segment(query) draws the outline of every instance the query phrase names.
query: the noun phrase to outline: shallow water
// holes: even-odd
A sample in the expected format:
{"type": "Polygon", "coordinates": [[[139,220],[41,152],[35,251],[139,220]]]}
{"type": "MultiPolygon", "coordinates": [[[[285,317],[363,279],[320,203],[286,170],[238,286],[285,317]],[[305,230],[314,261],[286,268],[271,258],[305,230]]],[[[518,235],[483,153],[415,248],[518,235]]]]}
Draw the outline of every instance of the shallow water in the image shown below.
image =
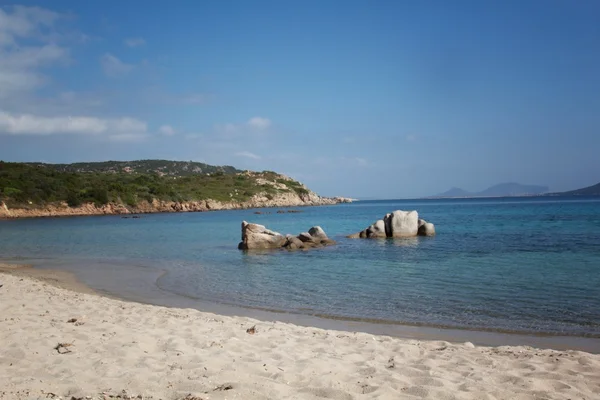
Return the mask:
{"type": "Polygon", "coordinates": [[[600,337],[600,198],[507,198],[502,199],[367,201],[346,205],[301,208],[301,213],[277,214],[275,209],[259,210],[270,214],[255,215],[253,210],[144,215],[141,219],[123,219],[117,216],[0,221],[0,256],[5,259],[37,258],[40,265],[76,264],[82,273],[99,279],[100,274],[110,277],[112,269],[135,266],[130,279],[120,285],[123,292],[136,285],[135,274],[156,274],[157,269],[167,271],[156,281],[161,290],[210,302],[341,318],[473,329],[600,337]],[[298,233],[318,224],[338,242],[337,246],[305,252],[276,251],[263,253],[248,253],[237,250],[242,219],[260,223],[283,233],[298,233]],[[395,209],[417,209],[422,218],[435,223],[438,235],[434,237],[399,240],[347,240],[344,235],[358,231],[395,209]]]}

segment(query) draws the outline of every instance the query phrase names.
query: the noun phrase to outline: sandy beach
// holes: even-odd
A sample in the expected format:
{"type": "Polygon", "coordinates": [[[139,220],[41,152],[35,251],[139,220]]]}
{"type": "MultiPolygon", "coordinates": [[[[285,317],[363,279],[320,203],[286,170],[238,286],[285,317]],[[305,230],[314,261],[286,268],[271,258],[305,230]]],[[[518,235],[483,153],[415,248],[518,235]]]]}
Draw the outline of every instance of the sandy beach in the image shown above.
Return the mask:
{"type": "Polygon", "coordinates": [[[576,351],[557,351],[524,346],[484,347],[463,343],[412,340],[360,333],[318,329],[277,322],[265,322],[243,317],[229,317],[188,309],[175,309],[122,301],[95,294],[66,273],[26,269],[4,265],[0,277],[0,399],[108,399],[123,398],[158,399],[362,399],[600,399],[600,355],[576,351]]]}

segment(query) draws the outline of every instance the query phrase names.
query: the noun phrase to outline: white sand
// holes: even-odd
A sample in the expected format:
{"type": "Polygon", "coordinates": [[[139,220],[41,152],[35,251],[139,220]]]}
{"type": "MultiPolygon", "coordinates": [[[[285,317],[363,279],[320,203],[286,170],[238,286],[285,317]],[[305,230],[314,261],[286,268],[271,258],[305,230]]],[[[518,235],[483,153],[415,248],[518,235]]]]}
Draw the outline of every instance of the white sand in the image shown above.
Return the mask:
{"type": "Polygon", "coordinates": [[[241,317],[227,317],[186,309],[175,309],[125,302],[89,294],[76,293],[31,278],[0,274],[0,368],[0,399],[79,398],[107,399],[122,393],[146,399],[250,399],[408,399],[417,398],[440,399],[600,399],[600,356],[577,351],[540,350],[527,347],[476,347],[470,344],[452,344],[447,342],[407,340],[367,334],[324,330],[282,323],[264,322],[241,317]],[[59,343],[72,344],[60,350],[71,351],[61,355],[55,348],[59,343]],[[255,325],[256,333],[250,334],[245,331],[255,325]]]}

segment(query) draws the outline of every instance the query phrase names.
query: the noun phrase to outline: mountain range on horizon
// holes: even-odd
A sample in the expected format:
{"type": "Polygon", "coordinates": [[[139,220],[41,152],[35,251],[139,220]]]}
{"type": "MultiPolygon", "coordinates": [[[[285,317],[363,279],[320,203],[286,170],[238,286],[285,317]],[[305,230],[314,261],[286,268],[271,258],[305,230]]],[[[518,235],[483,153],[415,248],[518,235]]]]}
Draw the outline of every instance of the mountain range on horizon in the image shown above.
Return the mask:
{"type": "Polygon", "coordinates": [[[472,197],[500,197],[523,196],[536,196],[545,194],[549,192],[549,187],[540,185],[526,185],[513,182],[503,183],[494,185],[482,191],[476,192],[470,192],[461,188],[454,187],[445,192],[429,197],[430,198],[449,198],[472,197]]]}
{"type": "Polygon", "coordinates": [[[470,192],[460,188],[454,187],[445,192],[426,198],[447,198],[492,197],[506,197],[529,196],[600,196],[600,183],[582,188],[563,192],[549,192],[548,186],[534,185],[525,185],[517,183],[501,183],[490,187],[480,192],[470,192]]]}
{"type": "Polygon", "coordinates": [[[574,190],[556,193],[550,193],[547,195],[575,196],[600,196],[600,183],[582,188],[574,190]]]}

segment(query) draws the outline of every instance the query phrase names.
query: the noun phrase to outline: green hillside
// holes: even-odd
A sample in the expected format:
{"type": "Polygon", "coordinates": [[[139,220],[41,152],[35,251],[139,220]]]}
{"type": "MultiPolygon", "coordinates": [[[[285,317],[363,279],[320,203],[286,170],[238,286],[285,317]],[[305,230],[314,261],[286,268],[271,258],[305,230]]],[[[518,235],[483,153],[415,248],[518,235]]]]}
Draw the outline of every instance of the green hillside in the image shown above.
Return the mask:
{"type": "Polygon", "coordinates": [[[190,201],[211,199],[221,201],[244,201],[259,193],[265,193],[269,196],[287,192],[305,194],[310,192],[300,183],[273,172],[240,172],[232,167],[217,167],[199,163],[190,163],[154,160],[126,162],[83,163],[64,165],[0,162],[0,202],[4,202],[10,207],[21,206],[32,207],[64,201],[71,206],[76,206],[86,202],[93,202],[99,205],[111,202],[134,206],[143,201],[150,202],[155,199],[170,201],[190,201]]]}
{"type": "Polygon", "coordinates": [[[220,172],[227,174],[234,174],[242,172],[231,166],[214,166],[202,163],[189,161],[149,160],[138,160],[136,161],[116,161],[94,162],[87,162],[67,164],[57,164],[27,163],[28,165],[37,166],[42,166],[54,169],[61,172],[104,172],[112,173],[130,171],[130,172],[176,176],[182,176],[204,174],[212,174],[220,172]]]}

